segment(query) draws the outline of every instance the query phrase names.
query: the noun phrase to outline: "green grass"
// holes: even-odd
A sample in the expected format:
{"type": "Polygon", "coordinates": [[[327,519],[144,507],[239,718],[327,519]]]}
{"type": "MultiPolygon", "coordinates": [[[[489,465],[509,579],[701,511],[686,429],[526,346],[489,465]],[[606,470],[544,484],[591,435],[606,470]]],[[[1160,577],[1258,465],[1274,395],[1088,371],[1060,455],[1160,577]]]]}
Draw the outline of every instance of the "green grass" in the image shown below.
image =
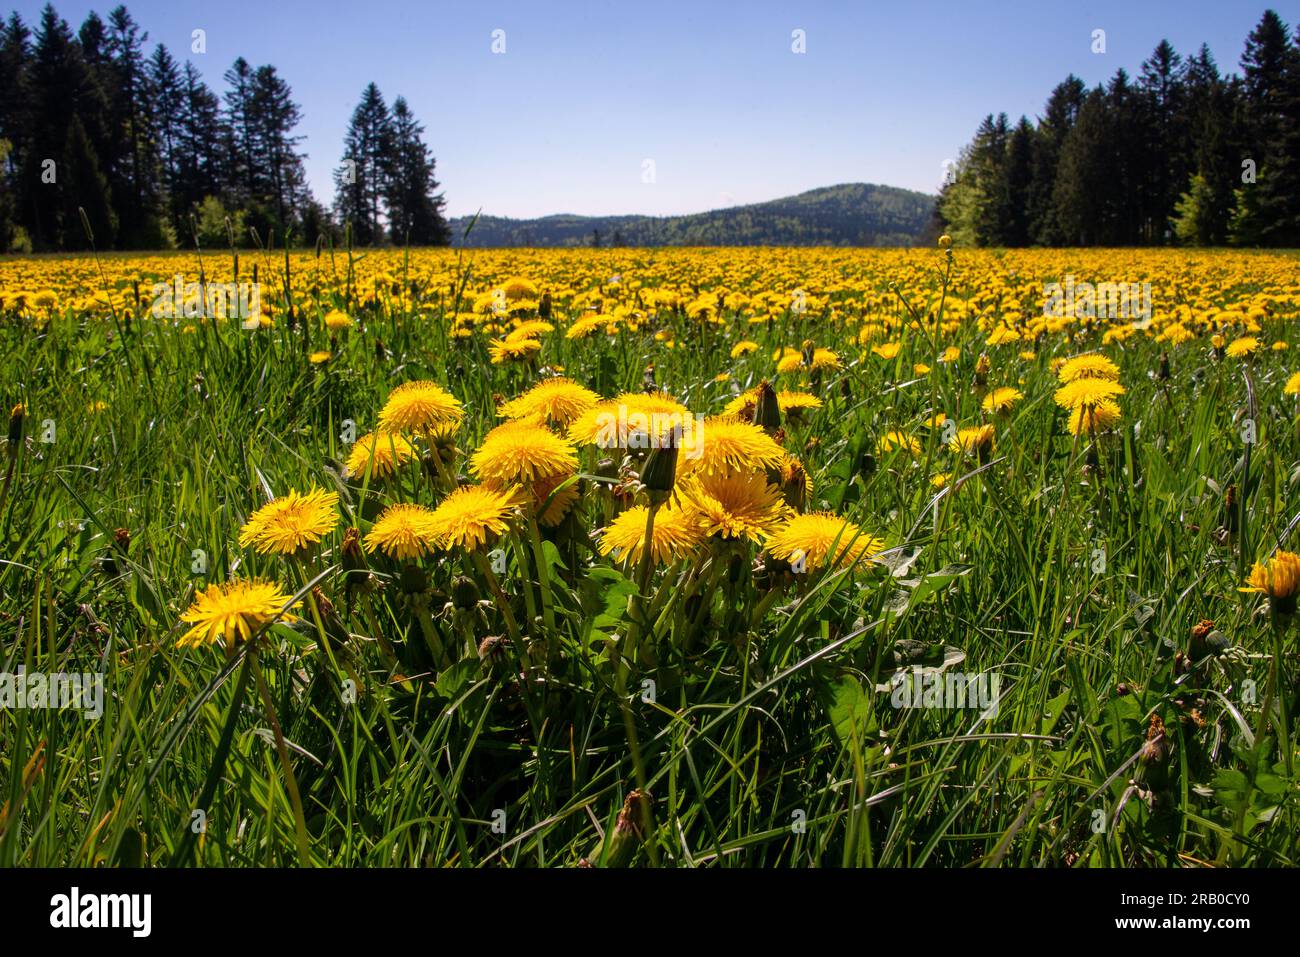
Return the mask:
{"type": "MultiPolygon", "coordinates": [[[[4,671],[104,672],[107,708],[99,721],[58,710],[0,710],[0,865],[445,866],[655,864],[662,866],[1277,866],[1297,863],[1297,782],[1274,729],[1296,716],[1295,631],[1284,632],[1280,721],[1256,741],[1275,646],[1266,601],[1237,591],[1246,570],[1282,541],[1296,520],[1300,451],[1278,354],[1217,362],[1202,341],[1172,351],[1172,378],[1153,379],[1160,347],[1140,335],[1103,350],[1122,366],[1124,424],[1095,443],[1074,442],[1052,397],[1051,358],[1099,346],[1096,332],[1042,341],[1034,361],[1017,359],[1018,345],[993,349],[993,384],[1020,384],[1026,399],[997,423],[997,448],[987,469],[954,457],[921,423],[937,410],[970,424],[981,418],[971,374],[984,337],[971,327],[945,343],[964,346],[960,362],[941,366],[924,336],[914,333],[896,362],[857,358],[837,329],[813,337],[842,353],[846,367],[818,383],[825,406],[786,428],[814,477],[814,499],[889,542],[888,564],[847,573],[818,570],[771,598],[750,567],[757,550],[657,571],[645,604],[665,616],[650,638],[657,666],[620,662],[613,636],[625,633],[636,573],[594,556],[587,533],[601,523],[602,485],[589,471],[579,516],[543,545],[556,628],[531,628],[551,665],[521,683],[515,647],[483,664],[469,646],[505,631],[495,606],[460,621],[442,613],[455,575],[478,575],[466,555],[426,562],[432,594],[402,597],[394,566],[372,560],[383,592],[347,600],[338,548],[345,525],[368,526],[380,498],[437,502],[432,482],[415,464],[382,488],[341,480],[343,419],[367,431],[393,385],[424,376],[449,386],[469,410],[458,445],[469,453],[493,421],[494,395],[517,395],[536,374],[488,363],[484,339],[449,340],[441,307],[417,316],[379,303],[351,310],[365,327],[340,336],[332,362],[313,367],[306,352],[329,347],[321,328],[257,332],[60,314],[42,327],[15,312],[0,317],[1,397],[28,406],[25,442],[0,448],[14,472],[0,514],[0,655],[4,671]],[[178,618],[199,586],[235,573],[271,576],[301,595],[315,581],[335,609],[303,606],[299,624],[271,626],[257,654],[177,649],[178,618]],[[315,484],[340,491],[345,520],[310,562],[290,562],[237,548],[238,527],[269,495],[315,484]],[[1003,695],[995,718],[970,710],[894,709],[884,685],[915,641],[927,656],[961,653],[960,672],[997,672],[1003,695]],[[1231,648],[1182,671],[1174,661],[1198,619],[1210,618],[1231,648]],[[922,439],[922,455],[874,454],[876,437],[896,426],[922,439]],[[422,607],[457,663],[435,670],[417,623],[422,607]],[[617,815],[641,778],[653,797],[650,826],[634,804],[622,829],[617,815]],[[1163,759],[1140,757],[1153,714],[1168,728],[1163,759]],[[1242,445],[1251,384],[1258,442],[1242,445]],[[952,491],[937,498],[928,476],[953,469],[952,491]],[[398,676],[385,666],[379,638],[396,649],[398,676]],[[112,552],[115,529],[131,532],[127,554],[112,552]],[[1223,489],[1239,488],[1239,513],[1227,514],[1223,489]],[[916,360],[934,365],[928,378],[909,375],[916,360]],[[686,588],[694,573],[714,587],[686,588]],[[191,571],[201,548],[208,573],[191,571]]],[[[741,322],[710,328],[668,314],[680,348],[662,349],[648,330],[581,344],[546,335],[542,358],[606,395],[638,387],[651,358],[658,381],[700,411],[720,410],[733,384],[709,384],[725,368],[746,388],[795,333],[741,322]],[[732,362],[726,350],[746,336],[763,348],[732,362]]],[[[503,584],[520,622],[539,582],[525,537],[511,536],[503,584]]]]}

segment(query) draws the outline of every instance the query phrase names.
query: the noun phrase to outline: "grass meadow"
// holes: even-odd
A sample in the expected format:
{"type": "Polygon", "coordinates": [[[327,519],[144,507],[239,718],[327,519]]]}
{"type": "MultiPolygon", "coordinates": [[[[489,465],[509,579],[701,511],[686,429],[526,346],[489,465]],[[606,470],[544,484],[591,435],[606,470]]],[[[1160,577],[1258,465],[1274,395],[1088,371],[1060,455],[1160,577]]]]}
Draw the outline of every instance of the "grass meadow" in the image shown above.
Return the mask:
{"type": "Polygon", "coordinates": [[[1276,867],[1297,863],[1297,526],[1300,263],[1292,253],[777,249],[392,251],[14,257],[0,261],[0,395],[10,422],[0,464],[0,706],[0,866],[1276,867]],[[159,313],[160,295],[187,283],[258,282],[260,319],[159,313]],[[86,675],[101,682],[102,714],[49,706],[24,676],[86,675]],[[1109,282],[1131,293],[1095,309],[1082,284],[1109,282]],[[1043,308],[1060,282],[1064,308],[1043,308]]]}

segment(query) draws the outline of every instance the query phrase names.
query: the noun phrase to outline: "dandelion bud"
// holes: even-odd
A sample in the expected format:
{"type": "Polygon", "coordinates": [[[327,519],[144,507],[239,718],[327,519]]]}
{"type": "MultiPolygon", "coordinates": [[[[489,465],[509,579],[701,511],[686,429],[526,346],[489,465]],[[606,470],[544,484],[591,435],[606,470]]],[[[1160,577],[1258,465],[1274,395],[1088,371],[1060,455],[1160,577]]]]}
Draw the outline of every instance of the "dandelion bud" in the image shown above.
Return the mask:
{"type": "Polygon", "coordinates": [[[11,447],[21,443],[23,431],[23,425],[25,414],[25,408],[23,404],[19,403],[12,408],[9,422],[8,433],[8,442],[11,447]]]}
{"type": "Polygon", "coordinates": [[[987,379],[991,366],[989,358],[987,354],[981,354],[976,364],[975,373],[975,384],[980,387],[987,385],[987,379]]]}
{"type": "Polygon", "coordinates": [[[1152,714],[1146,740],[1140,752],[1140,760],[1143,765],[1162,765],[1169,757],[1170,747],[1166,736],[1164,723],[1158,715],[1152,714]]]}
{"type": "Polygon", "coordinates": [[[1222,633],[1215,629],[1213,621],[1204,619],[1192,627],[1189,645],[1189,655],[1193,661],[1202,659],[1209,655],[1220,656],[1230,647],[1230,641],[1222,633]]]}
{"type": "Polygon", "coordinates": [[[815,345],[811,338],[803,341],[801,348],[803,365],[810,367],[813,365],[815,354],[815,345]]]}
{"type": "Polygon", "coordinates": [[[1237,531],[1238,518],[1237,497],[1237,488],[1235,484],[1229,484],[1225,490],[1224,501],[1225,518],[1224,525],[1228,532],[1234,535],[1237,531]]]}
{"type": "Polygon", "coordinates": [[[953,242],[951,236],[947,234],[943,234],[938,239],[938,247],[943,250],[948,250],[952,248],[953,242]]]}
{"type": "Polygon", "coordinates": [[[727,573],[728,583],[734,586],[740,583],[745,565],[745,560],[741,554],[733,554],[728,562],[727,573]]]}
{"type": "Polygon", "coordinates": [[[540,318],[549,320],[552,312],[552,301],[550,293],[546,292],[542,296],[539,302],[538,311],[540,318]]]}
{"type": "Polygon", "coordinates": [[[459,576],[452,582],[451,595],[451,601],[454,608],[461,611],[471,610],[476,606],[481,597],[479,589],[474,580],[465,576],[459,576]]]}
{"type": "Polygon", "coordinates": [[[661,503],[667,499],[675,484],[676,468],[683,430],[679,426],[674,428],[670,435],[651,450],[641,471],[640,482],[650,494],[651,501],[661,503]]]}
{"type": "Polygon", "coordinates": [[[1162,353],[1159,359],[1159,363],[1157,373],[1157,378],[1161,381],[1167,381],[1170,377],[1170,367],[1169,358],[1167,353],[1162,353]]]}
{"type": "Polygon", "coordinates": [[[644,825],[650,814],[652,799],[649,793],[634,789],[628,796],[618,816],[605,859],[607,867],[625,867],[631,864],[639,847],[645,838],[644,825]]]}
{"type": "Polygon", "coordinates": [[[781,414],[778,400],[775,391],[769,382],[765,380],[760,383],[754,409],[753,418],[754,424],[763,428],[770,435],[779,428],[781,423],[781,414]]]}
{"type": "Polygon", "coordinates": [[[399,575],[398,584],[402,591],[409,595],[421,594],[428,590],[430,583],[428,574],[422,569],[412,564],[406,564],[402,569],[399,575]]]}

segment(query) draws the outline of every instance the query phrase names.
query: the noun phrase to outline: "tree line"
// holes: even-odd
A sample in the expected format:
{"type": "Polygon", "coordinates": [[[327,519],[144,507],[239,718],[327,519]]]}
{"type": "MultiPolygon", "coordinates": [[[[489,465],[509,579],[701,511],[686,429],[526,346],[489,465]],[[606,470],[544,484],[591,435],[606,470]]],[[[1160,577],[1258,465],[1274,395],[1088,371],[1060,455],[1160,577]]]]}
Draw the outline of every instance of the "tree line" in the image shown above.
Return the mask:
{"type": "Polygon", "coordinates": [[[1077,245],[1191,245],[1300,246],[1300,28],[1294,34],[1275,12],[1269,9],[1249,35],[1240,61],[1241,74],[1222,75],[1207,45],[1185,60],[1164,40],[1142,64],[1136,81],[1120,68],[1108,82],[1090,89],[1074,74],[1055,87],[1036,123],[1023,116],[1011,126],[1005,113],[986,116],[948,174],[936,207],[937,223],[959,243],[982,246],[1077,245]]]}
{"type": "MultiPolygon", "coordinates": [[[[223,75],[225,90],[214,93],[190,60],[181,63],[163,43],[147,50],[148,36],[123,5],[102,18],[92,11],[76,32],[47,4],[33,28],[13,12],[0,28],[0,253],[88,249],[87,223],[98,249],[164,249],[189,246],[196,240],[206,246],[249,245],[253,242],[314,244],[321,235],[343,242],[345,224],[355,244],[445,244],[450,240],[433,157],[423,139],[424,129],[401,96],[388,108],[374,83],[366,86],[345,138],[332,207],[322,204],[307,186],[299,125],[303,117],[290,86],[273,65],[254,66],[240,56],[223,75]]],[[[203,53],[204,38],[197,35],[192,52],[203,53]]]]}

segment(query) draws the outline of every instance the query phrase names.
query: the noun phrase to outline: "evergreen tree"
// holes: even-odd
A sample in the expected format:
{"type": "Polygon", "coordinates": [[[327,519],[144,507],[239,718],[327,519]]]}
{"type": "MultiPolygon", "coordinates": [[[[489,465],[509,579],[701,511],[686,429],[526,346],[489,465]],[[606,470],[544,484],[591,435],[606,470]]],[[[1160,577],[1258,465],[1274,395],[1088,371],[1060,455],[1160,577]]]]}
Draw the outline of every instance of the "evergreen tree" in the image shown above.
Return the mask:
{"type": "Polygon", "coordinates": [[[447,245],[450,241],[450,231],[443,215],[444,199],[436,191],[439,185],[434,177],[435,161],[423,139],[424,127],[419,124],[404,98],[398,96],[392,108],[392,147],[385,174],[384,196],[387,207],[390,235],[393,243],[423,245],[447,245]]]}
{"type": "Polygon", "coordinates": [[[345,138],[345,147],[340,168],[335,171],[336,198],[335,203],[336,216],[341,223],[351,222],[353,241],[360,245],[372,245],[382,240],[384,233],[381,217],[383,200],[388,188],[386,179],[394,137],[392,120],[387,106],[376,84],[370,82],[363,91],[361,99],[354,111],[345,138]]]}

